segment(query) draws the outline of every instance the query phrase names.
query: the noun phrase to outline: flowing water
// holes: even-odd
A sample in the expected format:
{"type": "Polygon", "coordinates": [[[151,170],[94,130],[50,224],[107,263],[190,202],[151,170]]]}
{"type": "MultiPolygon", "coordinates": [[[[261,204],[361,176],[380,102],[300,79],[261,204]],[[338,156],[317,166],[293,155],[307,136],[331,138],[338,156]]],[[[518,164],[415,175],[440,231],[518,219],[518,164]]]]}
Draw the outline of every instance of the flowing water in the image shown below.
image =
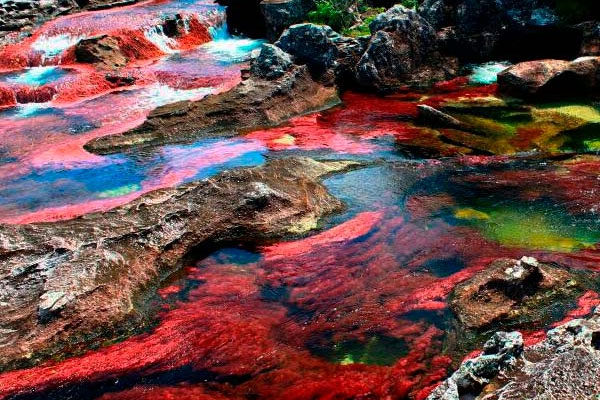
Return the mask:
{"type": "Polygon", "coordinates": [[[8,224],[59,220],[121,205],[148,191],[214,175],[227,168],[261,165],[266,157],[309,156],[319,159],[356,159],[365,167],[325,179],[329,191],[346,203],[346,211],[319,221],[306,221],[296,238],[251,249],[234,247],[215,249],[164,283],[150,307],[157,311],[155,325],[145,332],[78,356],[0,375],[0,392],[19,386],[31,389],[17,399],[280,399],[423,398],[464,357],[479,348],[486,333],[461,338],[448,307],[448,296],[456,285],[480,271],[496,258],[529,256],[563,265],[585,277],[586,288],[534,321],[518,321],[508,328],[521,329],[529,343],[540,339],[540,332],[566,319],[587,315],[600,301],[596,290],[600,256],[595,246],[600,240],[598,197],[600,191],[597,125],[600,121],[600,108],[590,101],[531,106],[496,96],[493,74],[506,65],[494,63],[475,68],[471,77],[438,86],[427,93],[402,93],[384,98],[347,92],[342,106],[323,112],[295,118],[278,128],[254,131],[238,138],[214,139],[108,156],[90,155],[81,146],[95,137],[117,133],[138,125],[153,107],[180,100],[199,98],[231,87],[239,81],[239,70],[260,42],[227,36],[222,26],[223,10],[211,4],[180,0],[143,3],[137,6],[61,18],[45,25],[22,47],[9,49],[28,63],[0,74],[0,84],[12,89],[53,87],[55,93],[44,102],[24,102],[5,108],[0,115],[0,220],[8,224]],[[139,79],[133,87],[72,89],[95,73],[67,60],[68,47],[78,38],[123,29],[140,29],[161,55],[127,68],[139,79]],[[184,47],[158,28],[157,18],[176,12],[186,12],[206,25],[212,41],[184,47]],[[471,133],[424,127],[414,123],[418,103],[444,108],[472,128],[471,133]]]}

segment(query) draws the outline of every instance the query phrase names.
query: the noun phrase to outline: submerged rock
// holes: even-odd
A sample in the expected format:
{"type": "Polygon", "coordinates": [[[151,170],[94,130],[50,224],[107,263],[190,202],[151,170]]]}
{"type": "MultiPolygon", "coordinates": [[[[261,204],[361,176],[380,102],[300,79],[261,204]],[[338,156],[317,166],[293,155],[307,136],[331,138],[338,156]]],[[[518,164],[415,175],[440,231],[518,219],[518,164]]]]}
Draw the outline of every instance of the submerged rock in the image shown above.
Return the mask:
{"type": "Polygon", "coordinates": [[[548,332],[545,340],[524,348],[520,333],[516,332],[509,334],[501,332],[495,334],[493,339],[487,343],[481,356],[464,362],[456,372],[433,391],[427,400],[452,400],[466,397],[481,400],[512,400],[529,399],[536,400],[559,399],[592,399],[600,392],[600,321],[600,313],[597,309],[593,316],[586,320],[582,319],[570,321],[548,332]],[[507,362],[493,360],[489,365],[486,358],[495,354],[507,362]],[[509,336],[515,339],[508,342],[496,339],[509,336]],[[510,357],[501,357],[502,352],[510,357]]]}
{"type": "Polygon", "coordinates": [[[182,259],[203,245],[209,246],[224,242],[255,244],[261,240],[280,237],[307,217],[315,219],[340,209],[343,205],[318,182],[320,176],[348,167],[352,162],[319,162],[305,158],[274,159],[263,167],[235,170],[223,173],[214,178],[149,193],[128,204],[104,213],[90,214],[73,220],[25,225],[0,225],[0,328],[3,334],[0,340],[0,368],[10,368],[35,363],[51,355],[71,353],[132,329],[138,329],[145,316],[137,308],[152,292],[161,279],[181,266],[182,259]]]}
{"type": "Polygon", "coordinates": [[[204,137],[235,135],[243,130],[260,127],[277,125],[294,116],[334,105],[340,101],[335,88],[323,86],[312,79],[306,66],[294,66],[283,75],[276,79],[268,80],[257,77],[252,77],[242,82],[231,90],[220,94],[208,96],[200,101],[184,101],[160,107],[151,112],[147,119],[140,127],[122,134],[99,138],[86,144],[85,148],[90,151],[101,154],[113,153],[137,146],[157,145],[189,141],[204,137]]]}
{"type": "Polygon", "coordinates": [[[546,264],[539,263],[536,259],[529,257],[524,257],[520,260],[501,259],[496,261],[483,271],[457,286],[451,295],[450,306],[463,326],[472,329],[486,328],[496,324],[514,321],[540,311],[550,302],[559,295],[565,295],[572,294],[577,288],[577,284],[566,270],[546,264]]]}
{"type": "Polygon", "coordinates": [[[398,5],[379,15],[370,25],[372,36],[365,52],[359,60],[357,68],[357,81],[360,86],[382,92],[392,91],[406,85],[428,85],[435,81],[448,79],[454,75],[453,64],[447,60],[443,60],[438,52],[436,35],[430,24],[413,10],[398,5]]]}

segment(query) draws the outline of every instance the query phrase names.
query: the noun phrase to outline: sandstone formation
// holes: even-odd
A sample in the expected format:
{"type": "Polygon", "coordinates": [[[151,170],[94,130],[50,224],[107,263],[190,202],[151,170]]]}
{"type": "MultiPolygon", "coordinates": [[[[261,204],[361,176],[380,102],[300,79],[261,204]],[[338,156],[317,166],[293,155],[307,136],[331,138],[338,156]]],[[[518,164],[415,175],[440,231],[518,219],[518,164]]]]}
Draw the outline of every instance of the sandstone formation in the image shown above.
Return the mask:
{"type": "Polygon", "coordinates": [[[149,193],[130,203],[105,213],[90,214],[70,221],[24,225],[0,225],[0,332],[0,367],[7,368],[33,364],[49,356],[76,352],[109,337],[117,336],[144,320],[144,302],[163,278],[181,266],[181,260],[200,249],[230,242],[254,245],[261,240],[284,236],[298,221],[308,217],[315,219],[340,209],[342,205],[317,181],[319,177],[348,167],[352,162],[319,162],[305,158],[274,159],[262,167],[229,171],[210,179],[149,193]]]}
{"type": "Polygon", "coordinates": [[[187,101],[171,104],[155,109],[140,127],[122,134],[100,138],[86,144],[86,149],[96,153],[105,154],[123,150],[132,146],[155,145],[188,141],[204,137],[233,135],[252,128],[277,125],[294,116],[323,108],[339,102],[335,87],[326,87],[314,81],[305,66],[295,66],[277,79],[271,80],[254,77],[244,81],[230,91],[210,96],[195,102],[187,101]]]}

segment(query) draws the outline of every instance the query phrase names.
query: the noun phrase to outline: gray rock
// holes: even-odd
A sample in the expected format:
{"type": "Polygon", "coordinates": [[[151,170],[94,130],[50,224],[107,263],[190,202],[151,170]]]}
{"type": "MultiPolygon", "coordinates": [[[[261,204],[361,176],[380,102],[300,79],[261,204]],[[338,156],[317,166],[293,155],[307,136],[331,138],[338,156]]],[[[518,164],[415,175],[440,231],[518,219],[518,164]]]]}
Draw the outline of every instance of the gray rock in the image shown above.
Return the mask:
{"type": "Polygon", "coordinates": [[[430,24],[413,10],[398,5],[377,16],[370,26],[373,35],[357,66],[357,81],[361,86],[383,92],[392,91],[404,85],[427,85],[433,81],[449,78],[452,74],[451,70],[445,68],[438,51],[435,32],[430,24]]]}
{"type": "Polygon", "coordinates": [[[522,335],[518,332],[496,332],[489,341],[485,343],[482,355],[464,362],[454,374],[434,390],[427,399],[430,400],[458,400],[462,395],[469,394],[478,394],[483,386],[489,383],[491,379],[495,378],[499,372],[515,364],[523,349],[523,340],[522,335]]]}
{"type": "Polygon", "coordinates": [[[264,44],[262,47],[258,57],[252,60],[251,69],[251,73],[256,76],[266,79],[275,79],[282,76],[290,69],[293,64],[291,56],[276,46],[269,44],[264,44]]]}
{"type": "Polygon", "coordinates": [[[273,41],[277,40],[284,30],[290,26],[296,24],[305,20],[308,11],[312,8],[313,2],[304,0],[263,0],[260,4],[261,13],[263,14],[265,22],[267,34],[267,39],[273,41]]]}
{"type": "Polygon", "coordinates": [[[305,64],[309,67],[312,75],[324,81],[339,80],[350,76],[354,77],[357,63],[366,46],[362,40],[342,36],[328,26],[306,23],[292,26],[283,33],[275,45],[293,56],[296,63],[305,64]]]}

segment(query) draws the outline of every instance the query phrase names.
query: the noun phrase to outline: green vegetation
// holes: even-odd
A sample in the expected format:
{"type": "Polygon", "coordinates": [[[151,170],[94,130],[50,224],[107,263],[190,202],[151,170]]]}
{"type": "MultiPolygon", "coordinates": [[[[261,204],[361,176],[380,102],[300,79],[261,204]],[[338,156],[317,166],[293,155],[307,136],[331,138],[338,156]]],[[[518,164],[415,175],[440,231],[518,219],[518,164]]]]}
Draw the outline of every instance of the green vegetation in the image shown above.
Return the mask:
{"type": "Polygon", "coordinates": [[[370,8],[368,12],[372,12],[372,15],[366,17],[360,25],[353,26],[352,28],[344,29],[342,32],[343,35],[354,37],[364,36],[368,36],[371,34],[369,26],[378,14],[386,10],[383,8],[370,8]]]}
{"type": "Polygon", "coordinates": [[[351,27],[356,22],[356,14],[352,11],[356,6],[356,0],[321,0],[316,3],[316,10],[309,12],[308,17],[309,21],[313,23],[327,25],[336,31],[340,32],[351,27]]]}

